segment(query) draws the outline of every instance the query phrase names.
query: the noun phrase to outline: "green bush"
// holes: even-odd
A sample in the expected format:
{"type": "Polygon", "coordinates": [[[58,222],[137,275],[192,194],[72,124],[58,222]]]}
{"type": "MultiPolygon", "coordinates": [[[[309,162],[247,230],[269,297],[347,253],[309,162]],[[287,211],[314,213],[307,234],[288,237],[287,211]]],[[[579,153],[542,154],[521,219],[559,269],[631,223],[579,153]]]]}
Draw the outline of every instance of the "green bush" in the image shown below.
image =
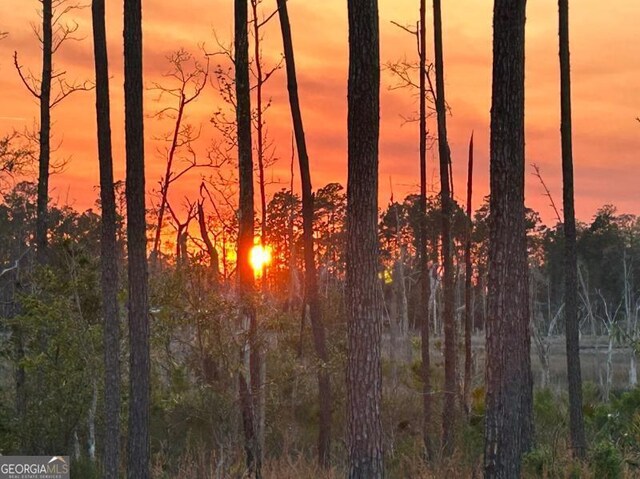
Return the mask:
{"type": "Polygon", "coordinates": [[[592,450],[590,460],[594,476],[600,479],[617,479],[622,478],[622,465],[623,459],[620,450],[612,443],[608,441],[603,441],[596,444],[592,450]]]}
{"type": "Polygon", "coordinates": [[[553,462],[553,456],[549,450],[543,447],[534,449],[523,456],[523,472],[534,477],[545,477],[546,472],[550,470],[553,462]]]}

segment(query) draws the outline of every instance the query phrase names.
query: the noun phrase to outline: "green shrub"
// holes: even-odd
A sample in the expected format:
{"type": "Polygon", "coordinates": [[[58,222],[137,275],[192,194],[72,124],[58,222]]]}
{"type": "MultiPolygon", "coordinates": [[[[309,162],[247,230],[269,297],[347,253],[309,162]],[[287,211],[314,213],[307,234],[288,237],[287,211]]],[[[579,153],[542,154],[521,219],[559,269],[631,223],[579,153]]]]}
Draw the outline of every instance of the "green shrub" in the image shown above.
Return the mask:
{"type": "Polygon", "coordinates": [[[554,457],[548,448],[543,447],[534,449],[523,456],[523,471],[524,473],[533,477],[545,477],[546,473],[553,468],[554,457]]]}
{"type": "Polygon", "coordinates": [[[592,450],[590,460],[594,476],[600,479],[617,479],[622,478],[622,464],[623,460],[622,455],[618,448],[612,443],[608,441],[603,441],[596,444],[592,450]]]}
{"type": "Polygon", "coordinates": [[[72,462],[70,470],[70,475],[71,479],[99,479],[101,476],[99,467],[96,462],[93,462],[87,458],[82,457],[72,462]]]}

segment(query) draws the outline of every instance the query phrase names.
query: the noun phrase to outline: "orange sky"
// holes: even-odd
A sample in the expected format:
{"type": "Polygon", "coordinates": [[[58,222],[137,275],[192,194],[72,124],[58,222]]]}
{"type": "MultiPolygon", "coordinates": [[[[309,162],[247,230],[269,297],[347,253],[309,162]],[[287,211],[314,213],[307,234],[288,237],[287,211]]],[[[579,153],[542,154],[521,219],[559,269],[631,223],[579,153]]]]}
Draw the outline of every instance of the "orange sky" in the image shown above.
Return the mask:
{"type": "MultiPolygon", "coordinates": [[[[634,118],[640,115],[640,28],[640,1],[603,2],[598,0],[573,0],[571,7],[571,38],[577,214],[580,219],[589,220],[598,206],[613,202],[622,212],[640,213],[637,172],[640,167],[640,125],[634,118]]],[[[346,183],[346,121],[347,33],[346,2],[342,0],[315,1],[289,0],[302,104],[309,144],[314,188],[333,180],[346,183]]],[[[457,198],[463,203],[466,174],[466,148],[471,130],[475,130],[476,170],[474,208],[488,191],[488,128],[490,107],[492,2],[488,0],[460,0],[443,3],[447,100],[453,112],[448,121],[457,198]]],[[[527,163],[538,163],[557,203],[561,203],[557,37],[557,3],[553,0],[528,1],[527,44],[527,163]]],[[[197,54],[197,45],[204,42],[209,50],[215,50],[214,30],[224,43],[232,41],[232,1],[212,0],[183,0],[179,3],[166,0],[143,1],[145,82],[148,87],[167,70],[166,55],[181,46],[197,54]]],[[[92,207],[97,194],[98,177],[93,94],[79,92],[53,110],[55,141],[64,140],[56,155],[72,158],[66,170],[52,179],[52,196],[80,208],[92,207]]],[[[11,33],[0,45],[0,134],[32,125],[39,108],[21,84],[12,64],[13,51],[18,50],[23,65],[39,72],[40,52],[29,23],[38,21],[36,0],[1,0],[0,5],[0,30],[11,33]]],[[[409,115],[416,110],[416,99],[410,91],[388,91],[394,80],[385,72],[382,79],[380,159],[381,206],[387,204],[391,182],[396,199],[418,190],[417,124],[402,124],[401,115],[409,115]]],[[[116,179],[124,178],[122,43],[122,1],[109,0],[107,17],[111,67],[112,120],[116,179]]],[[[415,39],[390,23],[414,24],[417,17],[417,0],[380,0],[381,62],[415,57],[415,39]]],[[[279,71],[265,87],[274,104],[265,117],[280,160],[268,176],[282,183],[271,186],[272,191],[289,185],[290,125],[284,71],[279,71]]],[[[55,64],[73,79],[93,78],[90,11],[86,9],[74,15],[84,40],[65,44],[56,57],[55,64]]],[[[161,144],[153,137],[170,128],[170,123],[148,118],[146,126],[147,190],[155,189],[165,162],[155,151],[161,144]]],[[[204,128],[197,150],[203,155],[214,134],[208,120],[219,100],[210,87],[188,113],[188,121],[204,128]]],[[[545,221],[552,222],[554,216],[539,184],[527,169],[528,204],[540,211],[545,221]]],[[[268,64],[279,59],[282,48],[277,17],[265,30],[264,54],[268,64]]],[[[200,172],[195,172],[175,185],[172,202],[179,203],[186,196],[196,199],[200,172]]],[[[145,111],[149,116],[160,108],[152,91],[147,92],[145,111]]],[[[436,185],[435,152],[429,152],[429,179],[436,185]]],[[[275,1],[263,0],[264,13],[274,10],[275,1]]]]}

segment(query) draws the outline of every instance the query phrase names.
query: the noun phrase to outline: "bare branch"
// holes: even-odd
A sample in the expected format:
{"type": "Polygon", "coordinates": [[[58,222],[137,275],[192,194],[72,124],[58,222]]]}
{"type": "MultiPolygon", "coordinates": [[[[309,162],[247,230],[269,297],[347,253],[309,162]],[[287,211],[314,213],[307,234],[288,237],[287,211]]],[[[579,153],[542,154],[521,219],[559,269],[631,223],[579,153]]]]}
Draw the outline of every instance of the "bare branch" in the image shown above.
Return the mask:
{"type": "Polygon", "coordinates": [[[70,84],[63,78],[59,76],[54,77],[57,79],[59,87],[59,91],[49,106],[52,108],[54,107],[70,95],[75,92],[80,91],[89,91],[94,90],[95,86],[91,81],[86,81],[81,84],[77,83],[70,84]]]}
{"type": "Polygon", "coordinates": [[[530,164],[534,170],[534,174],[539,180],[545,192],[545,195],[550,199],[550,205],[553,209],[556,215],[558,223],[562,223],[563,221],[554,201],[549,189],[544,181],[542,176],[541,171],[538,165],[534,163],[530,164]]]}
{"type": "Polygon", "coordinates": [[[17,51],[14,51],[14,65],[17,71],[22,82],[28,90],[35,98],[39,99],[41,98],[40,94],[35,91],[35,86],[30,84],[27,79],[28,77],[31,83],[35,83],[34,78],[30,75],[27,77],[23,76],[22,67],[18,62],[18,56],[17,51]]]}
{"type": "Polygon", "coordinates": [[[409,26],[403,25],[397,22],[392,20],[391,23],[402,30],[414,36],[418,34],[418,30],[412,30],[409,26]]]}
{"type": "Polygon", "coordinates": [[[279,11],[279,9],[277,9],[273,12],[267,17],[262,22],[258,23],[258,29],[259,29],[266,25],[279,11]]]}

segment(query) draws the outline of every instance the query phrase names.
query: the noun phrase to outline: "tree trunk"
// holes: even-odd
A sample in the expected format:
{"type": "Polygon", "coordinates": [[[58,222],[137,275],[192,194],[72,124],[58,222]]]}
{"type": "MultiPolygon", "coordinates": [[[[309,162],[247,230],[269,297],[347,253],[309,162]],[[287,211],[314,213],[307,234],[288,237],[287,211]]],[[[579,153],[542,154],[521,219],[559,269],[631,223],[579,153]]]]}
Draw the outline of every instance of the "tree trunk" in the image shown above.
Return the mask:
{"type": "Polygon", "coordinates": [[[96,459],[96,440],[95,427],[96,415],[98,396],[98,388],[97,383],[95,378],[92,382],[92,398],[91,403],[88,414],[88,443],[87,445],[89,458],[91,462],[95,463],[96,459]]]}
{"type": "MultiPolygon", "coordinates": [[[[263,106],[263,88],[265,80],[262,70],[260,40],[260,22],[258,18],[258,5],[261,0],[250,0],[252,8],[254,41],[254,61],[256,72],[256,123],[257,149],[258,177],[261,211],[261,233],[260,240],[263,247],[265,246],[266,231],[267,211],[265,170],[265,160],[263,106]]],[[[266,278],[267,266],[265,262],[263,266],[261,279],[263,291],[266,287],[266,278]]]]}
{"type": "MultiPolygon", "coordinates": [[[[252,9],[254,40],[254,63],[256,71],[256,131],[259,192],[261,209],[260,233],[260,245],[265,248],[267,213],[266,186],[265,175],[263,101],[263,88],[265,79],[263,75],[260,42],[260,22],[258,18],[258,6],[259,0],[250,0],[252,9]]],[[[251,364],[255,364],[256,370],[251,370],[252,393],[254,404],[254,410],[256,429],[256,435],[261,453],[263,455],[264,441],[264,416],[265,412],[264,393],[265,385],[260,378],[265,375],[265,363],[266,357],[261,348],[257,350],[257,346],[251,350],[256,359],[251,364]]],[[[267,266],[265,262],[262,266],[261,280],[262,293],[266,292],[267,282],[267,266]]]]}
{"type": "Polygon", "coordinates": [[[214,285],[218,285],[220,280],[219,255],[211,239],[207,230],[203,204],[201,201],[197,206],[198,223],[201,237],[209,255],[209,268],[214,285]]]}
{"type": "Polygon", "coordinates": [[[454,436],[454,425],[456,414],[456,357],[456,325],[454,315],[454,286],[451,229],[451,218],[452,212],[450,184],[450,170],[451,158],[447,138],[443,51],[441,9],[440,0],[434,0],[433,4],[434,22],[434,36],[436,87],[436,109],[437,113],[442,213],[442,222],[441,239],[442,243],[443,283],[444,308],[443,312],[444,334],[444,352],[445,372],[442,419],[443,429],[442,443],[445,454],[450,454],[453,448],[454,436]]]}
{"type": "Polygon", "coordinates": [[[378,0],[348,0],[349,37],[348,128],[347,244],[346,249],[346,303],[348,327],[347,393],[347,421],[350,479],[375,479],[383,477],[383,454],[381,412],[382,377],[381,372],[381,313],[378,278],[378,163],[380,70],[378,0]]]}
{"type": "Polygon", "coordinates": [[[579,328],[578,311],[576,226],[575,221],[572,140],[571,95],[568,0],[559,0],[559,39],[561,87],[561,123],[564,219],[565,253],[565,321],[570,421],[570,431],[573,454],[579,458],[585,458],[586,444],[582,406],[582,382],[579,349],[579,328]]]}
{"type": "Polygon", "coordinates": [[[605,403],[608,403],[610,399],[610,393],[612,388],[613,374],[613,344],[614,338],[612,329],[612,325],[608,325],[608,344],[606,356],[606,367],[605,371],[606,373],[603,398],[605,403]]]}
{"type": "Polygon", "coordinates": [[[41,84],[39,100],[40,114],[39,151],[36,224],[36,248],[38,262],[42,264],[46,261],[46,256],[48,225],[49,176],[50,154],[50,140],[51,120],[50,113],[52,73],[53,37],[53,13],[52,0],[42,0],[42,44],[43,54],[41,84]]]}
{"type": "Polygon", "coordinates": [[[466,214],[467,216],[467,228],[465,242],[465,313],[464,317],[465,337],[465,359],[464,380],[463,395],[465,410],[469,410],[470,389],[471,385],[472,367],[472,347],[471,343],[473,327],[472,320],[472,279],[473,271],[471,253],[473,224],[472,213],[473,160],[473,132],[469,144],[466,214]]]}
{"type": "Polygon", "coordinates": [[[238,285],[242,320],[248,330],[248,353],[249,385],[247,385],[244,375],[240,375],[240,394],[245,435],[245,448],[247,455],[247,466],[252,476],[256,478],[261,477],[261,453],[257,435],[257,423],[254,410],[256,404],[253,398],[255,381],[259,379],[259,359],[256,312],[253,304],[254,278],[250,260],[250,251],[253,245],[254,225],[254,209],[253,170],[251,128],[251,106],[249,77],[248,14],[247,0],[235,0],[235,72],[237,105],[236,112],[238,148],[239,182],[239,221],[238,244],[238,285]]]}
{"type": "Polygon", "coordinates": [[[172,168],[175,155],[178,145],[179,138],[186,101],[184,91],[181,91],[179,104],[178,108],[170,147],[168,153],[164,177],[161,179],[160,192],[161,198],[158,213],[156,227],[151,258],[152,273],[154,272],[157,265],[161,242],[162,231],[165,211],[168,201],[168,192],[171,182],[172,168]]]}
{"type": "Polygon", "coordinates": [[[429,305],[431,290],[430,272],[428,262],[426,221],[427,199],[427,178],[426,155],[427,146],[426,103],[427,90],[426,85],[427,74],[426,63],[426,0],[420,0],[420,35],[419,39],[420,51],[420,79],[419,83],[420,95],[419,141],[420,151],[420,195],[419,210],[420,214],[419,235],[420,285],[420,301],[419,305],[421,344],[421,377],[423,384],[422,398],[423,406],[422,431],[425,456],[428,460],[433,457],[433,446],[429,435],[432,411],[430,369],[429,324],[429,305]]]}
{"type": "Polygon", "coordinates": [[[525,0],[494,0],[493,73],[490,147],[490,179],[489,262],[486,338],[486,369],[485,478],[499,478],[512,479],[520,476],[522,454],[530,448],[533,434],[532,409],[532,382],[530,358],[529,303],[524,197],[524,78],[525,0]]]}
{"type": "Polygon", "coordinates": [[[150,446],[149,442],[150,374],[150,365],[146,238],[143,113],[142,50],[142,29],[141,0],[125,0],[124,7],[125,132],[126,146],[126,177],[127,229],[129,302],[130,368],[130,390],[127,471],[129,479],[147,479],[149,475],[150,446]]]}
{"type": "Polygon", "coordinates": [[[104,321],[103,344],[104,342],[105,394],[104,401],[105,407],[104,455],[103,459],[105,479],[118,479],[120,440],[120,332],[118,302],[117,225],[112,156],[108,67],[105,19],[105,0],[92,0],[92,10],[95,70],[96,82],[96,107],[98,146],[100,177],[100,191],[102,218],[101,225],[101,272],[102,310],[104,321]]]}
{"type": "Polygon", "coordinates": [[[292,38],[286,0],[278,0],[277,4],[282,34],[286,66],[288,92],[301,175],[302,191],[303,239],[304,244],[305,282],[305,304],[309,306],[309,314],[312,330],[315,351],[320,364],[317,373],[320,414],[318,445],[318,461],[321,466],[328,467],[330,460],[331,436],[331,391],[328,367],[328,355],[326,345],[326,335],[320,306],[314,250],[313,226],[314,206],[308,154],[299,100],[292,38]]]}

